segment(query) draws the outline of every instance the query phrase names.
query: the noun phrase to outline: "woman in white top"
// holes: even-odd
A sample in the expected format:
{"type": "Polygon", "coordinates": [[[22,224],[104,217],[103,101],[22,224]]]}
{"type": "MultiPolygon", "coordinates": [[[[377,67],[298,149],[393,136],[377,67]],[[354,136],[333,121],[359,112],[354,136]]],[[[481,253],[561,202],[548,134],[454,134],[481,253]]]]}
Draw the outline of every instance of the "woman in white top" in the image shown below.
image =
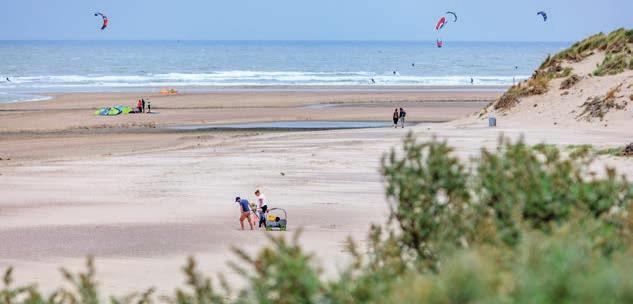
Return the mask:
{"type": "Polygon", "coordinates": [[[267,203],[266,202],[266,198],[264,194],[259,191],[261,190],[256,190],[255,193],[258,206],[259,216],[260,220],[259,221],[259,225],[260,229],[263,225],[265,228],[265,215],[268,209],[267,203]]]}

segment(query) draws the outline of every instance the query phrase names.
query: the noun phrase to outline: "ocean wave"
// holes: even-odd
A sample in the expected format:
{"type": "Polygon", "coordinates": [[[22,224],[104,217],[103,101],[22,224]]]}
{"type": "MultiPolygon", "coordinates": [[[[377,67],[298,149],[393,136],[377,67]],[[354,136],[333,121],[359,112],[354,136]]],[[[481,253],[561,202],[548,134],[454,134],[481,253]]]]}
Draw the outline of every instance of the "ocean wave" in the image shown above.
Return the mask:
{"type": "Polygon", "coordinates": [[[507,86],[516,81],[528,78],[528,76],[469,76],[465,75],[443,76],[393,75],[389,72],[378,74],[364,71],[356,72],[309,72],[287,71],[241,71],[221,71],[206,73],[176,73],[133,75],[52,75],[13,77],[10,83],[2,84],[2,87],[19,89],[38,88],[73,88],[144,87],[183,86],[259,86],[282,85],[340,85],[349,86],[370,84],[372,79],[379,85],[416,86],[450,86],[469,85],[472,77],[475,85],[507,86]]]}

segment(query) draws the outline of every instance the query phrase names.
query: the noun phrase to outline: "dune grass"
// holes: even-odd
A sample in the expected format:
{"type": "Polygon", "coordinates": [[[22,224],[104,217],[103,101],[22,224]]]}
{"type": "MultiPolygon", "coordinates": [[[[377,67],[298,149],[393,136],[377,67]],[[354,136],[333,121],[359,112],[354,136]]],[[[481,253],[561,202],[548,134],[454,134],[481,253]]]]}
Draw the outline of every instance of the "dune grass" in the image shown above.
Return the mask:
{"type": "Polygon", "coordinates": [[[560,88],[562,90],[567,90],[571,88],[581,80],[579,76],[575,74],[573,74],[569,76],[561,83],[560,88]]]}
{"type": "Polygon", "coordinates": [[[617,53],[619,54],[607,55],[602,63],[597,66],[593,73],[594,76],[598,76],[613,75],[618,74],[623,72],[627,69],[631,69],[630,64],[631,60],[633,60],[631,54],[623,53],[617,53]]]}
{"type": "Polygon", "coordinates": [[[570,77],[563,82],[564,86],[569,88],[579,81],[571,75],[574,71],[570,68],[562,68],[563,62],[579,62],[599,51],[606,54],[605,58],[596,68],[593,73],[594,76],[601,76],[618,74],[628,69],[633,71],[633,29],[620,28],[608,34],[601,33],[591,36],[552,56],[548,56],[534,73],[531,78],[511,87],[499,99],[492,102],[486,109],[492,108],[503,111],[510,109],[520,102],[520,98],[547,93],[549,89],[549,83],[552,79],[566,77],[570,77]]]}
{"type": "Polygon", "coordinates": [[[565,150],[569,153],[570,157],[577,157],[582,155],[589,156],[604,156],[623,157],[628,155],[625,153],[626,147],[622,146],[616,147],[611,147],[597,148],[592,145],[588,144],[584,144],[580,145],[566,145],[565,150]]]}
{"type": "Polygon", "coordinates": [[[589,99],[581,105],[582,111],[576,118],[579,119],[584,119],[587,121],[591,121],[596,118],[603,120],[605,115],[610,111],[614,109],[617,110],[621,110],[625,109],[628,103],[626,101],[618,100],[617,95],[621,90],[623,83],[622,83],[612,88],[603,96],[596,96],[589,99]]]}
{"type": "Polygon", "coordinates": [[[537,70],[532,77],[527,80],[513,86],[505,92],[495,104],[494,107],[495,110],[503,110],[511,108],[518,103],[520,98],[529,96],[545,94],[549,89],[549,83],[552,79],[557,78],[567,77],[574,71],[570,68],[563,68],[559,65],[556,65],[543,70],[537,70]]]}

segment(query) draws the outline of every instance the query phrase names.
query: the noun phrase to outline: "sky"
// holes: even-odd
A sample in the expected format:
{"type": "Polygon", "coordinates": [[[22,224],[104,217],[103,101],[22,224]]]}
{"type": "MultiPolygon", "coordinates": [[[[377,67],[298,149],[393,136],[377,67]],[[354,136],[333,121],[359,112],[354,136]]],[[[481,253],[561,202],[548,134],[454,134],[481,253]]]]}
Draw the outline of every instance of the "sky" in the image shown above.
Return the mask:
{"type": "Polygon", "coordinates": [[[437,35],[434,28],[436,21],[448,10],[455,11],[459,16],[458,22],[447,26],[442,38],[463,41],[575,41],[600,31],[607,32],[620,27],[633,28],[633,0],[378,0],[126,0],[0,0],[0,40],[414,40],[435,40],[437,35]],[[98,11],[110,16],[111,24],[106,31],[99,31],[100,20],[92,14],[98,11]],[[550,17],[545,24],[536,14],[540,10],[546,11],[550,17]]]}

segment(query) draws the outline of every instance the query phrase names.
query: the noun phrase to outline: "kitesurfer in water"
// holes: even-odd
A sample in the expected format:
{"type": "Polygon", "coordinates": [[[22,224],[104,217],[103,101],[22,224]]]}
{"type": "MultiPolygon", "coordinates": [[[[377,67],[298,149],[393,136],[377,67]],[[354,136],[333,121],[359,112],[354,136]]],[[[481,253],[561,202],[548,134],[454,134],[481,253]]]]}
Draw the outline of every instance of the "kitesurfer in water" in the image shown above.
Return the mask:
{"type": "Polygon", "coordinates": [[[374,78],[371,78],[372,85],[373,84],[377,83],[376,82],[374,78]]]}
{"type": "Polygon", "coordinates": [[[10,77],[6,77],[6,81],[9,82],[10,82],[12,81],[8,78],[10,77]]]}

